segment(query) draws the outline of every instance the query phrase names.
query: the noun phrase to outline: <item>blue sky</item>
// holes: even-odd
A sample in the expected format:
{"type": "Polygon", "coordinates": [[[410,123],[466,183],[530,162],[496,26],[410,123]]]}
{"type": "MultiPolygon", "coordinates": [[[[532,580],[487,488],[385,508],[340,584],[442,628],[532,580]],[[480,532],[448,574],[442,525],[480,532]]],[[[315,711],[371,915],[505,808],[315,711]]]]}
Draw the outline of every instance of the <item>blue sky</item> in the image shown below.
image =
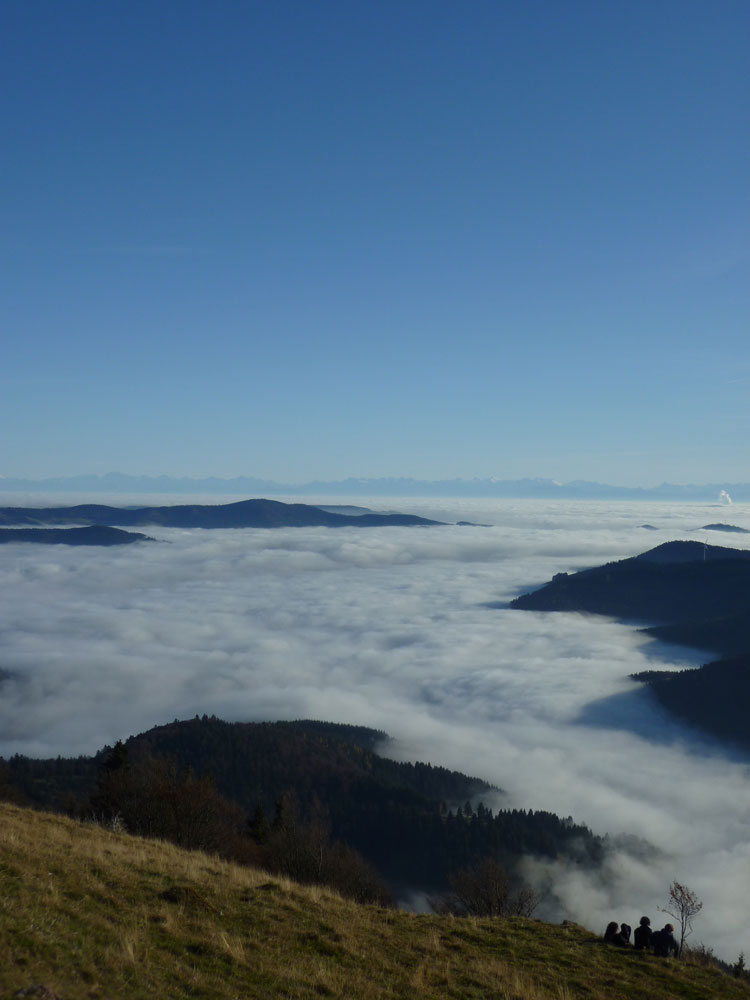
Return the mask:
{"type": "Polygon", "coordinates": [[[2,163],[0,475],[36,477],[88,472],[267,477],[287,482],[357,476],[589,478],[621,484],[750,480],[749,423],[750,6],[743,0],[609,3],[548,0],[516,2],[230,2],[226,0],[5,0],[0,13],[2,163]]]}

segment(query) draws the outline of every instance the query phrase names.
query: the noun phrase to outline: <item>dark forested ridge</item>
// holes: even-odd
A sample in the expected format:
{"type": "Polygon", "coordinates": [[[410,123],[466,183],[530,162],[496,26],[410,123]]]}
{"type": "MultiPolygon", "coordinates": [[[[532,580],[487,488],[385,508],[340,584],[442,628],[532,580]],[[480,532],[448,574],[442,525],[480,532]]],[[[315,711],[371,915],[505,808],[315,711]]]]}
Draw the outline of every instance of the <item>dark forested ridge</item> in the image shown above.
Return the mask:
{"type": "Polygon", "coordinates": [[[141,541],[154,541],[145,534],[127,531],[102,525],[95,525],[79,528],[0,528],[0,544],[11,543],[27,543],[55,545],[60,544],[75,546],[108,546],[130,544],[141,541]]]}
{"type": "Polygon", "coordinates": [[[686,721],[700,726],[717,737],[733,742],[750,751],[750,726],[748,722],[748,705],[750,701],[750,654],[737,657],[712,661],[699,668],[679,671],[648,671],[632,675],[635,679],[649,684],[659,701],[686,721]]]}
{"type": "MultiPolygon", "coordinates": [[[[308,721],[272,723],[228,723],[206,716],[155,728],[125,741],[124,750],[133,766],[151,759],[174,761],[180,772],[213,778],[217,792],[240,807],[250,819],[259,809],[270,823],[282,795],[288,795],[302,818],[323,818],[333,838],[357,850],[389,880],[414,886],[443,887],[450,871],[489,855],[511,865],[520,855],[568,856],[584,863],[596,863],[602,855],[602,842],[584,827],[550,813],[521,810],[491,810],[480,801],[499,792],[482,780],[428,764],[393,762],[372,750],[387,739],[383,733],[364,728],[308,721]]],[[[16,755],[2,766],[7,786],[33,804],[50,808],[85,808],[112,750],[106,747],[97,756],[38,761],[16,755]]]]}
{"type": "Polygon", "coordinates": [[[745,653],[750,647],[750,625],[747,611],[742,611],[736,614],[724,617],[701,619],[664,625],[651,626],[642,630],[646,634],[658,640],[719,654],[724,657],[730,657],[745,653]]]}
{"type": "Polygon", "coordinates": [[[510,606],[523,610],[564,611],[585,611],[653,625],[643,630],[654,638],[721,654],[724,658],[690,670],[676,672],[648,671],[633,676],[650,685],[656,697],[675,714],[720,738],[750,748],[750,732],[745,711],[750,697],[750,551],[714,546],[694,541],[670,541],[638,556],[572,574],[560,573],[541,589],[515,599],[510,606]]]}
{"type": "Polygon", "coordinates": [[[689,541],[665,543],[637,556],[575,573],[559,573],[548,584],[511,602],[511,607],[523,610],[559,611],[582,611],[655,624],[672,624],[714,619],[744,613],[750,605],[750,551],[738,550],[689,541]]]}
{"type": "Polygon", "coordinates": [[[438,525],[443,523],[412,515],[396,513],[385,514],[369,513],[356,516],[348,516],[306,504],[291,504],[264,499],[250,499],[234,503],[210,505],[175,505],[133,508],[123,508],[97,504],[89,504],[50,508],[8,507],[0,508],[0,525],[12,526],[69,525],[103,525],[129,527],[149,525],[184,528],[245,528],[306,527],[317,526],[334,527],[419,526],[438,525]]]}

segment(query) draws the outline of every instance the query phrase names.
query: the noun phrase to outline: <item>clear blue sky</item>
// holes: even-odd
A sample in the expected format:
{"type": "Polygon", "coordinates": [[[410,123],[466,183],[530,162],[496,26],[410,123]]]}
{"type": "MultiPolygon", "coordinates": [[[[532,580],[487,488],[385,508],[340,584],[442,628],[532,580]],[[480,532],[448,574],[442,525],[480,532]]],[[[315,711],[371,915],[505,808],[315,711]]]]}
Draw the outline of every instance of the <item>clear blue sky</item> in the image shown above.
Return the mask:
{"type": "Polygon", "coordinates": [[[5,0],[0,7],[0,60],[2,131],[0,474],[33,477],[85,472],[269,477],[283,481],[381,475],[587,478],[624,484],[750,480],[750,212],[750,5],[746,1],[412,0],[247,0],[5,0]]]}

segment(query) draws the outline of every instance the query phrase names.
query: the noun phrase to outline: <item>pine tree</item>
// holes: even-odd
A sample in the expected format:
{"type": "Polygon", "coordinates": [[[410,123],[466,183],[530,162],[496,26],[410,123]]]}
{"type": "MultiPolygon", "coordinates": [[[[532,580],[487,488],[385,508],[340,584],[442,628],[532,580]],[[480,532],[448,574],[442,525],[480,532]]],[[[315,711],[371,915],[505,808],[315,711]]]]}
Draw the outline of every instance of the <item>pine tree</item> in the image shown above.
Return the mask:
{"type": "Polygon", "coordinates": [[[250,837],[258,844],[265,844],[269,839],[271,828],[265,815],[262,804],[259,800],[256,805],[254,813],[247,827],[247,831],[250,837]]]}

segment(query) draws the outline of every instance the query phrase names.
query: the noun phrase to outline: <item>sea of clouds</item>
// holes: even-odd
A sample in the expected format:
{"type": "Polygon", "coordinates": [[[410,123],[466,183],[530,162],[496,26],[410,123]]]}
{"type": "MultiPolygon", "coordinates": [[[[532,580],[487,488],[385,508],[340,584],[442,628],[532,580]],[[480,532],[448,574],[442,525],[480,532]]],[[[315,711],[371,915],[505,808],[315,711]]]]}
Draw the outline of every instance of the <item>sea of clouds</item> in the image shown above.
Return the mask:
{"type": "MultiPolygon", "coordinates": [[[[480,776],[506,791],[491,805],[552,810],[612,836],[614,844],[603,873],[593,875],[568,866],[529,861],[527,877],[551,890],[542,916],[575,919],[598,932],[612,919],[635,925],[643,912],[659,925],[671,880],[686,882],[705,902],[693,936],[729,960],[750,949],[750,795],[750,760],[701,736],[668,716],[628,674],[648,668],[682,668],[704,662],[709,655],[647,641],[634,626],[591,616],[511,611],[508,601],[557,574],[625,557],[678,537],[749,548],[748,536],[706,533],[699,526],[722,520],[750,529],[750,509],[653,502],[376,500],[372,508],[402,510],[442,520],[482,522],[483,527],[199,530],[145,529],[160,542],[112,549],[6,545],[0,549],[0,592],[4,611],[0,639],[0,755],[54,756],[87,753],[160,723],[206,713],[230,720],[315,718],[373,726],[391,733],[390,756],[434,762],[480,776]]],[[[0,496],[3,505],[55,500],[0,496]]]]}

